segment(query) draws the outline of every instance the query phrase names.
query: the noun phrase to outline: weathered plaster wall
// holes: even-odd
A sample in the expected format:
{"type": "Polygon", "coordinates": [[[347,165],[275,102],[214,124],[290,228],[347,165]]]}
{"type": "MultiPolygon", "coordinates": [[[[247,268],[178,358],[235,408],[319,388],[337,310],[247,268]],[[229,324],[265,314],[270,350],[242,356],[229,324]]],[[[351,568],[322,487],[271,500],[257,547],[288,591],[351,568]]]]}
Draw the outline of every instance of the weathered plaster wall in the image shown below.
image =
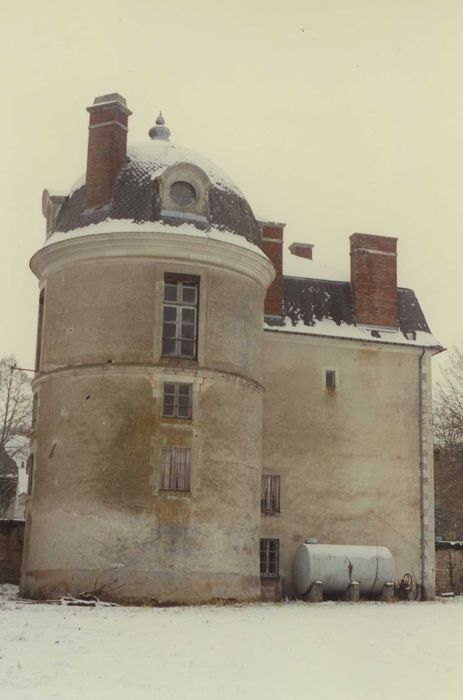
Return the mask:
{"type": "Polygon", "coordinates": [[[313,536],[323,543],[386,545],[394,554],[397,576],[413,571],[419,581],[421,576],[421,526],[420,522],[419,383],[418,358],[420,351],[362,344],[349,341],[309,338],[288,334],[266,333],[264,341],[264,382],[265,386],[263,472],[281,474],[281,513],[277,515],[262,515],[262,537],[280,538],[280,571],[286,582],[287,591],[291,592],[291,563],[297,544],[313,536]],[[335,391],[326,390],[325,369],[336,369],[337,385],[335,391]]]}
{"type": "Polygon", "coordinates": [[[258,547],[259,543],[262,424],[262,336],[261,325],[265,288],[260,282],[230,269],[173,261],[125,259],[93,261],[53,273],[46,280],[42,365],[44,372],[35,383],[38,399],[37,427],[33,438],[34,476],[21,593],[37,598],[106,585],[104,596],[122,601],[197,602],[218,598],[245,600],[258,598],[260,590],[258,547]],[[198,361],[160,357],[164,272],[194,274],[200,277],[198,361]],[[191,447],[191,493],[159,491],[161,447],[191,447]],[[177,420],[162,418],[163,382],[191,382],[193,386],[193,420],[177,420]]]}
{"type": "Polygon", "coordinates": [[[138,261],[134,264],[115,260],[110,262],[100,261],[78,265],[51,275],[46,281],[44,319],[41,368],[46,371],[61,366],[114,362],[151,362],[153,355],[153,339],[155,316],[153,305],[155,282],[155,265],[151,262],[138,261]]]}

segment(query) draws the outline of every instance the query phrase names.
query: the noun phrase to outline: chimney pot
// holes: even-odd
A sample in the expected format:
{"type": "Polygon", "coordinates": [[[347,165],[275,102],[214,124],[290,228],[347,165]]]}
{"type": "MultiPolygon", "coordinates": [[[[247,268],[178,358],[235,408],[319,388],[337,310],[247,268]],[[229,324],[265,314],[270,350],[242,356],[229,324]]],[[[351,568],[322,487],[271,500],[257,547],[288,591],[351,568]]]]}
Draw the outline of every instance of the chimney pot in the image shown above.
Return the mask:
{"type": "Polygon", "coordinates": [[[313,250],[314,246],[313,244],[294,242],[289,246],[290,253],[294,255],[303,258],[310,260],[314,259],[313,258],[313,250]]]}

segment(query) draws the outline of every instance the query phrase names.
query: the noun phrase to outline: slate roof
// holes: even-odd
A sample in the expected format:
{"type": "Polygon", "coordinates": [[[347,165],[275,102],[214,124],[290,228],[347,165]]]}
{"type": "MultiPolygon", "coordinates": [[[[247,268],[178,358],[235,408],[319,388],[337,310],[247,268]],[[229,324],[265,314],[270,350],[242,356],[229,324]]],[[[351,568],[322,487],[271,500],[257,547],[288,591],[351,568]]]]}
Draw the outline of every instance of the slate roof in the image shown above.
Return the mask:
{"type": "Polygon", "coordinates": [[[18,469],[15,461],[2,449],[0,451],[0,517],[7,517],[9,514],[10,508],[15,499],[18,479],[18,469]]]}
{"type": "MultiPolygon", "coordinates": [[[[265,320],[267,327],[278,329],[281,325],[286,325],[290,331],[292,325],[303,323],[307,328],[307,334],[318,322],[329,320],[340,326],[344,324],[349,327],[355,327],[352,290],[350,282],[343,282],[296,277],[283,276],[283,318],[272,316],[266,316],[265,320]]],[[[431,333],[413,289],[398,288],[398,314],[399,330],[402,334],[404,341],[415,340],[417,332],[431,333]]],[[[373,330],[371,334],[373,340],[381,337],[373,330]]]]}
{"type": "Polygon", "coordinates": [[[12,506],[15,501],[18,477],[12,477],[0,476],[0,518],[8,517],[12,506]]]}
{"type": "Polygon", "coordinates": [[[16,463],[14,459],[8,455],[6,451],[0,448],[0,476],[9,476],[13,475],[16,476],[18,472],[18,468],[16,463]]]}
{"type": "Polygon", "coordinates": [[[54,231],[65,232],[91,224],[98,223],[108,218],[117,219],[127,219],[137,223],[151,221],[161,221],[170,225],[181,225],[187,221],[202,231],[212,227],[242,236],[251,243],[260,245],[260,230],[250,206],[240,191],[232,181],[209,161],[187,149],[181,148],[165,141],[153,141],[129,148],[126,164],[121,168],[114,187],[112,200],[109,206],[85,212],[85,184],[81,186],[70,194],[63,204],[55,225],[54,231]],[[186,162],[194,164],[205,172],[211,183],[208,202],[208,214],[206,222],[182,218],[162,217],[159,193],[159,177],[166,167],[178,162],[186,162]]]}

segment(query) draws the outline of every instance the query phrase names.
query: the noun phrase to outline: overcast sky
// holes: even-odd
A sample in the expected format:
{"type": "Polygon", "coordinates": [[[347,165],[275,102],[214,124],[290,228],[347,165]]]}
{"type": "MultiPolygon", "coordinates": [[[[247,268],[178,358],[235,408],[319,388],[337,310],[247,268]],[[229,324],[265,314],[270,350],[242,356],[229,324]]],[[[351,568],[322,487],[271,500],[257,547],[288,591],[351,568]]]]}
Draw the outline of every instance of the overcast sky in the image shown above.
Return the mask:
{"type": "Polygon", "coordinates": [[[144,140],[160,108],[172,132],[171,140],[210,157],[238,183],[256,214],[286,223],[286,244],[295,240],[314,243],[314,256],[321,262],[348,269],[348,236],[355,231],[399,237],[399,284],[414,288],[434,334],[447,348],[462,341],[463,253],[462,227],[463,99],[463,3],[459,0],[248,0],[239,4],[217,0],[80,0],[76,4],[49,0],[3,3],[0,29],[2,166],[0,170],[2,202],[0,298],[0,357],[14,352],[22,366],[33,367],[38,286],[27,262],[45,239],[45,222],[40,211],[43,188],[66,189],[85,171],[88,115],[85,109],[97,95],[120,91],[133,113],[129,123],[129,143],[144,140]]]}

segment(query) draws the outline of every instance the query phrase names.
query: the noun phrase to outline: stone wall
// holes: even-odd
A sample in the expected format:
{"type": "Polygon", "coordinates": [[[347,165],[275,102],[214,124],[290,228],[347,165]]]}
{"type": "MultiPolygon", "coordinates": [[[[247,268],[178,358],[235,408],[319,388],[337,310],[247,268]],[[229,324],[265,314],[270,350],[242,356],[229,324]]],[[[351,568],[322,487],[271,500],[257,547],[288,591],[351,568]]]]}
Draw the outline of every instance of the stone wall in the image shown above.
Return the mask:
{"type": "Polygon", "coordinates": [[[0,519],[0,583],[19,584],[20,573],[23,545],[25,523],[21,520],[0,519]]]}
{"type": "Polygon", "coordinates": [[[461,594],[463,593],[463,542],[436,542],[436,592],[439,594],[450,592],[461,594]]]}

